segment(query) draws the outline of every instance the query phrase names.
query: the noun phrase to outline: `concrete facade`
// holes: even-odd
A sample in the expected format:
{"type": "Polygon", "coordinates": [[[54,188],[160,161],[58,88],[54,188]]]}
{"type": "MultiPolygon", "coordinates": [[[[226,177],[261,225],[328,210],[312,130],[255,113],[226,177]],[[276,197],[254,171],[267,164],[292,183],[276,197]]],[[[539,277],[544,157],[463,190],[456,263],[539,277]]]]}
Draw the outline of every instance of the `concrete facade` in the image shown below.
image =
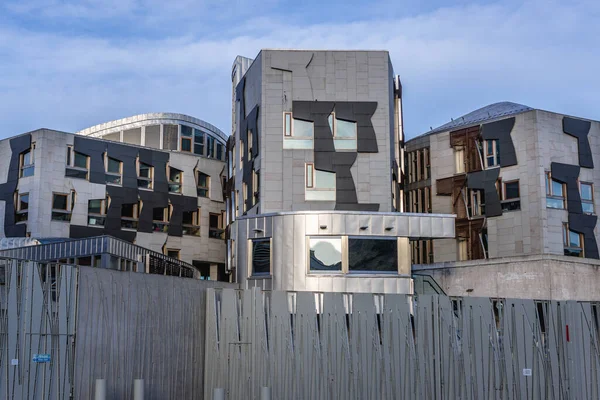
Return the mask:
{"type": "MultiPolygon", "coordinates": [[[[392,214],[402,209],[400,190],[403,137],[400,81],[394,74],[388,53],[384,51],[320,51],[262,50],[252,62],[242,56],[236,59],[232,68],[233,102],[232,135],[228,142],[227,232],[228,242],[228,267],[234,271],[242,287],[258,286],[275,290],[330,290],[333,285],[335,291],[376,291],[388,293],[407,293],[412,291],[406,264],[408,232],[383,229],[383,221],[401,219],[401,214],[392,214]],[[375,247],[383,244],[382,240],[397,242],[397,266],[391,271],[364,271],[360,274],[350,274],[347,265],[352,257],[347,242],[372,239],[375,247]],[[344,243],[339,251],[344,267],[331,271],[313,271],[310,240],[315,237],[328,238],[344,243]],[[252,249],[256,241],[268,242],[269,266],[261,275],[253,273],[252,249]],[[312,230],[307,225],[309,221],[329,221],[312,230]]],[[[448,216],[438,216],[440,230],[433,232],[423,216],[410,215],[415,237],[454,237],[454,230],[441,230],[448,216]]]]}
{"type": "Polygon", "coordinates": [[[219,222],[224,220],[222,176],[225,162],[181,151],[150,150],[146,147],[129,144],[115,144],[109,141],[45,129],[35,131],[0,141],[0,175],[5,193],[0,205],[0,224],[2,237],[27,236],[34,238],[76,238],[108,234],[161,253],[178,252],[178,258],[205,270],[204,277],[228,279],[224,269],[225,243],[222,239],[223,225],[211,228],[211,215],[219,216],[219,222]],[[136,169],[141,157],[146,157],[152,165],[152,188],[138,188],[136,169]],[[73,151],[87,154],[87,168],[82,169],[83,177],[69,176],[68,170],[73,168],[67,162],[68,148],[73,158],[73,151]],[[104,180],[105,157],[117,158],[121,164],[120,183],[108,183],[104,180]],[[33,167],[24,177],[21,164],[16,172],[11,165],[22,163],[22,156],[13,149],[15,143],[26,140],[33,167]],[[53,198],[56,193],[68,195],[67,220],[56,220],[53,215],[53,198]],[[134,204],[138,206],[133,228],[122,226],[121,204],[134,204]],[[162,229],[157,229],[151,209],[143,210],[147,207],[168,207],[168,221],[162,229]],[[182,171],[180,181],[181,189],[175,192],[171,191],[164,168],[174,168],[182,171]],[[197,172],[210,176],[207,196],[198,196],[197,172]],[[89,200],[103,201],[104,212],[94,220],[90,219],[89,200]],[[198,210],[194,222],[187,228],[183,226],[182,213],[198,210]],[[25,194],[29,196],[26,210],[20,210],[19,196],[25,194]],[[14,194],[9,192],[12,181],[16,184],[14,194]]]}

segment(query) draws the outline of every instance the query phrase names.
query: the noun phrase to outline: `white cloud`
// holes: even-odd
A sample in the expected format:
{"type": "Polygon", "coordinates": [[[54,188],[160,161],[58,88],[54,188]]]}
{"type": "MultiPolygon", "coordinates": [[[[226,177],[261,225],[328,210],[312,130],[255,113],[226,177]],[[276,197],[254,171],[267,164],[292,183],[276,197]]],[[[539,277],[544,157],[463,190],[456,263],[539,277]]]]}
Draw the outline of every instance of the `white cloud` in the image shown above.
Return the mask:
{"type": "MultiPolygon", "coordinates": [[[[533,0],[517,5],[509,4],[471,5],[446,8],[411,17],[339,23],[294,25],[287,19],[267,15],[255,20],[249,20],[233,31],[224,25],[209,36],[187,31],[158,39],[130,37],[115,38],[34,31],[7,27],[0,28],[0,90],[5,94],[0,100],[0,115],[10,135],[42,126],[68,130],[77,130],[93,124],[140,112],[161,111],[184,112],[207,120],[227,132],[230,119],[230,67],[236,55],[254,56],[261,47],[291,48],[388,49],[405,88],[405,120],[408,136],[413,135],[491,102],[508,100],[600,120],[596,107],[600,99],[600,83],[596,71],[600,58],[596,41],[600,34],[600,27],[595,23],[600,13],[600,6],[590,2],[563,3],[533,0]]],[[[114,6],[130,13],[136,13],[141,4],[135,0],[114,6]]],[[[79,15],[92,12],[99,3],[87,1],[79,15]]]]}

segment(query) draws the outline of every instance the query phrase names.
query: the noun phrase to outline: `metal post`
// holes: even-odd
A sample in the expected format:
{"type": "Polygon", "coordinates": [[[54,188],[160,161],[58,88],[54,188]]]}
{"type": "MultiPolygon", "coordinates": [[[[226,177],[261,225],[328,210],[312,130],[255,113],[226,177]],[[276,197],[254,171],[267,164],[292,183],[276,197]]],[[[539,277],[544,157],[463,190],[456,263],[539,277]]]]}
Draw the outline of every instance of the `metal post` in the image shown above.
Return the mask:
{"type": "Polygon", "coordinates": [[[135,379],[134,382],[134,400],[143,400],[144,398],[144,380],[142,379],[135,379]]]}
{"type": "Polygon", "coordinates": [[[95,400],[105,400],[106,398],[106,383],[105,379],[96,379],[95,386],[95,400]]]}
{"type": "Polygon", "coordinates": [[[261,390],[261,400],[271,400],[271,391],[270,387],[262,387],[261,390]]]}
{"type": "Polygon", "coordinates": [[[215,388],[213,392],[213,400],[225,400],[225,392],[223,388],[215,388]]]}

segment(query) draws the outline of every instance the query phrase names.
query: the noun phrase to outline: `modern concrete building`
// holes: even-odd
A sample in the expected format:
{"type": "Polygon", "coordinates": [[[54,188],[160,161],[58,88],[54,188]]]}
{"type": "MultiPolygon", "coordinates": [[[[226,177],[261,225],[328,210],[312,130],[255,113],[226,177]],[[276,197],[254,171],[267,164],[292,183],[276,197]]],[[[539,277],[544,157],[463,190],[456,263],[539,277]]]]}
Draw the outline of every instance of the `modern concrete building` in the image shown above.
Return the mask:
{"type": "Polygon", "coordinates": [[[599,265],[596,201],[600,180],[600,123],[536,109],[518,104],[503,102],[483,107],[406,142],[406,176],[405,195],[407,212],[456,213],[456,238],[427,241],[413,241],[412,248],[413,271],[433,275],[449,294],[462,294],[469,289],[474,295],[552,298],[578,298],[576,280],[549,274],[558,268],[581,277],[588,276],[587,282],[596,282],[597,278],[590,279],[599,265]],[[572,256],[581,258],[573,261],[572,256]]]}
{"type": "Polygon", "coordinates": [[[1,184],[0,223],[4,237],[61,238],[79,238],[108,235],[133,243],[143,248],[193,264],[204,278],[229,280],[224,264],[225,259],[223,186],[225,177],[225,135],[213,126],[197,119],[178,114],[146,114],[96,126],[74,134],[42,129],[0,141],[0,175],[5,183],[1,184]]]}
{"type": "Polygon", "coordinates": [[[388,53],[384,51],[318,51],[262,50],[253,61],[238,56],[232,70],[233,102],[232,134],[228,142],[227,226],[228,244],[228,268],[234,271],[242,287],[260,286],[265,289],[411,293],[409,239],[454,238],[454,216],[448,215],[402,214],[401,173],[403,140],[400,79],[394,75],[388,53]]]}

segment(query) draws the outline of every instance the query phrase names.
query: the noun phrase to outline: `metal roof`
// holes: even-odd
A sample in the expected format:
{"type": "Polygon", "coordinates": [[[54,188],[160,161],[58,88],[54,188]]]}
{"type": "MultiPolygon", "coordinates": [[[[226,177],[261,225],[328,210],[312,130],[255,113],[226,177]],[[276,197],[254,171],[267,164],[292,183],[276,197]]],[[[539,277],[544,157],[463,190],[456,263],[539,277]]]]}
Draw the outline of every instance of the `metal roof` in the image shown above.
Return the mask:
{"type": "Polygon", "coordinates": [[[453,130],[464,127],[482,123],[491,120],[507,116],[523,113],[534,109],[525,105],[509,102],[499,102],[497,103],[491,104],[464,115],[416,137],[424,136],[441,132],[453,130]]]}

